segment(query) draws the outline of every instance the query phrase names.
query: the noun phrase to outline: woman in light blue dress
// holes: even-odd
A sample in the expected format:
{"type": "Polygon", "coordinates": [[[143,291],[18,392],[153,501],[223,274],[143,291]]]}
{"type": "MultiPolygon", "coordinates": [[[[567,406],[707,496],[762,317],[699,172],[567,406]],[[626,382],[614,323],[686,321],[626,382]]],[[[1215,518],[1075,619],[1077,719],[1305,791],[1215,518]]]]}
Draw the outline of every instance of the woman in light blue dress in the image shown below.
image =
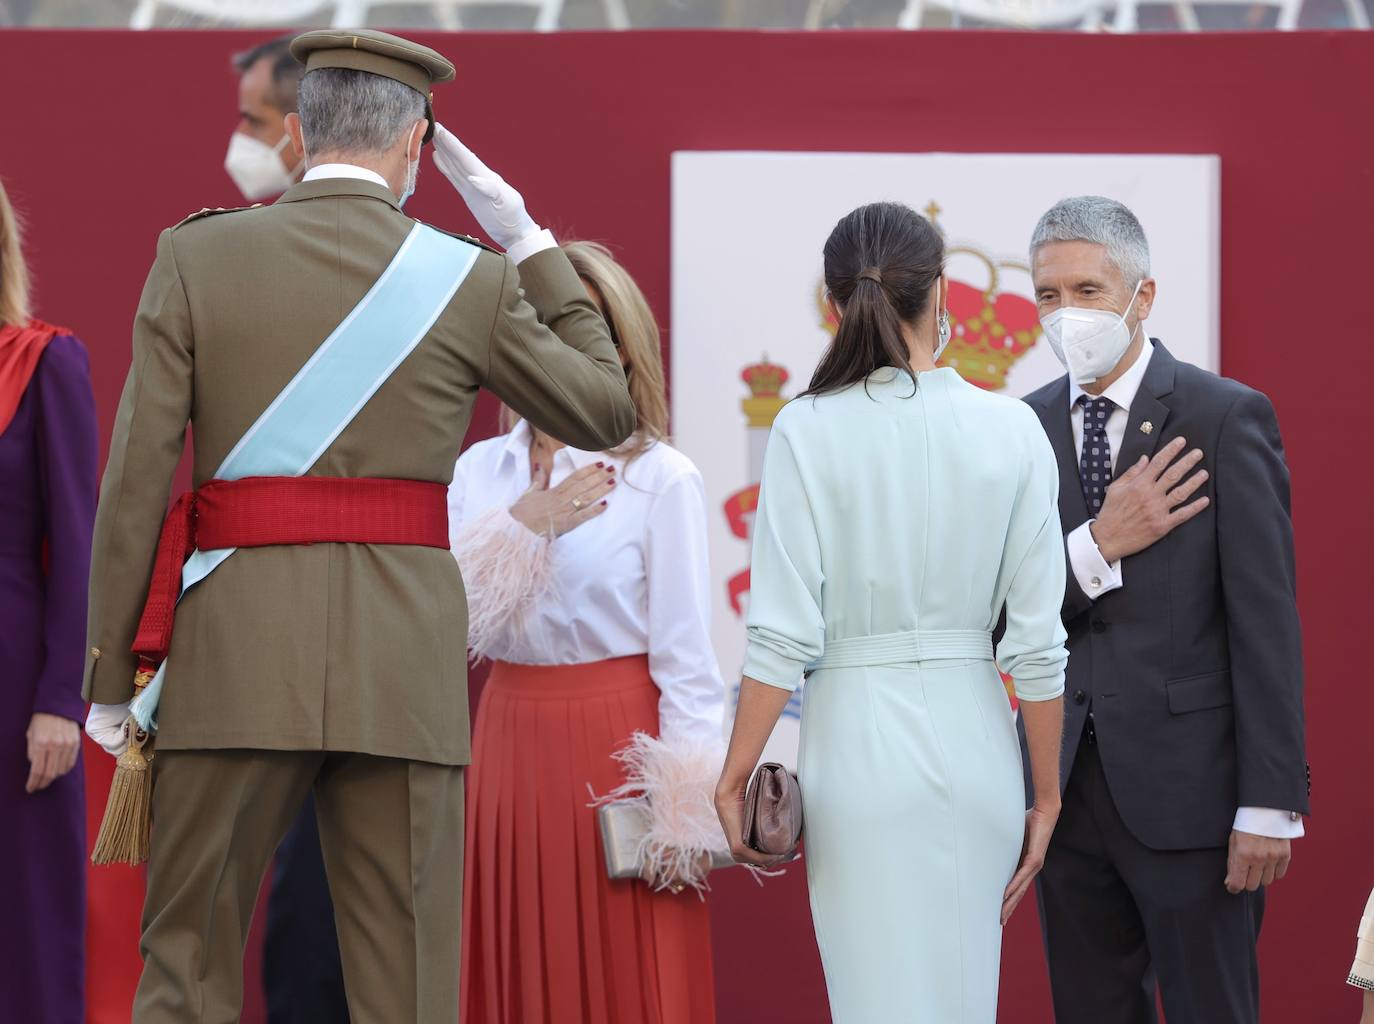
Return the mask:
{"type": "Polygon", "coordinates": [[[824,247],[825,282],[840,325],[805,394],[782,409],[770,435],[755,526],[745,676],[716,805],[738,861],[771,864],[739,842],[746,783],[791,692],[806,674],[799,771],[804,808],[804,848],[814,921],[835,1024],[991,1024],[995,1022],[1002,927],[1039,869],[1059,810],[1058,764],[1066,651],[1059,613],[1065,576],[1055,457],[1035,415],[1021,402],[979,390],[935,362],[949,335],[941,237],[928,221],[904,206],[885,202],[859,208],[840,221],[824,247]],[[1027,813],[1017,734],[998,666],[1012,677],[1028,735],[1036,801],[1027,813]],[[1007,625],[994,654],[992,632],[1004,610],[1007,625]]]}

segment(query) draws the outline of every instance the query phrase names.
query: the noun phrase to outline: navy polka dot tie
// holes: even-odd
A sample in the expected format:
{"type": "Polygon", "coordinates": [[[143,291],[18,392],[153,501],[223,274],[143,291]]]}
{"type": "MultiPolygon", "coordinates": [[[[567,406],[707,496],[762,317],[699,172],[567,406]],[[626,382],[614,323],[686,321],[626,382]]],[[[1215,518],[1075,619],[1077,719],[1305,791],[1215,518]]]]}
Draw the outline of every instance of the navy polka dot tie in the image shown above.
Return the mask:
{"type": "Polygon", "coordinates": [[[1090,515],[1095,516],[1100,512],[1108,485],[1111,481],[1112,465],[1112,455],[1106,429],[1108,418],[1116,407],[1112,400],[1104,397],[1094,398],[1081,394],[1077,400],[1083,409],[1082,453],[1080,459],[1080,477],[1083,494],[1090,515]]]}

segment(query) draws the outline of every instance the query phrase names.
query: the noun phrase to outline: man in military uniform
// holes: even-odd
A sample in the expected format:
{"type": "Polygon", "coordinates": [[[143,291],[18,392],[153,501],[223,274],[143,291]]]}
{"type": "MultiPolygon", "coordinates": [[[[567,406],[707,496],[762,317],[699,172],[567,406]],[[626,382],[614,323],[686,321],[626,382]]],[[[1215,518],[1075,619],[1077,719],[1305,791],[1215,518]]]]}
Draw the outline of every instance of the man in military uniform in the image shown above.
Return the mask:
{"type": "Polygon", "coordinates": [[[185,505],[192,554],[185,567],[158,710],[142,976],[133,1012],[137,1024],[238,1021],[242,997],[242,955],[251,913],[267,863],[308,791],[315,792],[353,1022],[452,1022],[457,1007],[463,831],[462,768],[469,758],[466,682],[466,606],[439,509],[478,389],[485,386],[540,428],[578,448],[604,451],[631,434],[635,413],[611,338],[565,256],[530,220],[518,195],[470,156],[473,178],[454,182],[506,256],[420,226],[400,210],[414,184],[423,140],[433,131],[429,84],[453,78],[453,67],[437,52],[382,33],[317,31],[292,44],[307,69],[289,129],[310,170],[273,206],[194,217],[163,233],[135,321],[132,366],[118,412],[96,523],[85,697],[94,702],[87,730],[117,753],[145,628],[155,554],[179,548],[181,535],[159,534],[188,421],[193,427],[195,498],[185,505]],[[400,353],[353,402],[359,367],[394,345],[400,353]],[[300,468],[260,470],[295,445],[311,452],[300,468]],[[346,419],[317,437],[326,405],[347,404],[346,419]],[[416,310],[432,302],[436,313],[409,337],[416,310]],[[443,259],[414,259],[425,244],[443,259]]]}

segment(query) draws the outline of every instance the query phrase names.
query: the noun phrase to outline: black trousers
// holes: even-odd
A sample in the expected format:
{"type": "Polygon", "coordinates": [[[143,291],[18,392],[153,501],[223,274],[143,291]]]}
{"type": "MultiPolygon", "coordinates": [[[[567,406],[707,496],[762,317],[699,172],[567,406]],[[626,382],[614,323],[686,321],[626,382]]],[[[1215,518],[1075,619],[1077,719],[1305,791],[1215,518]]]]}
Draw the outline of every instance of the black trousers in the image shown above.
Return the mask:
{"type": "Polygon", "coordinates": [[[1168,1024],[1255,1024],[1259,1019],[1259,990],[1256,946],[1264,905],[1264,890],[1232,896],[1225,890],[1227,848],[1157,852],[1135,839],[1118,813],[1107,786],[1096,743],[1084,735],[1064,795],[1062,813],[1037,884],[1057,1024],[1155,1024],[1157,987],[1168,1024]]]}
{"type": "Polygon", "coordinates": [[[276,854],[273,865],[264,943],[263,978],[269,1024],[345,1024],[349,1021],[338,938],[320,842],[313,795],[308,798],[276,854]]]}

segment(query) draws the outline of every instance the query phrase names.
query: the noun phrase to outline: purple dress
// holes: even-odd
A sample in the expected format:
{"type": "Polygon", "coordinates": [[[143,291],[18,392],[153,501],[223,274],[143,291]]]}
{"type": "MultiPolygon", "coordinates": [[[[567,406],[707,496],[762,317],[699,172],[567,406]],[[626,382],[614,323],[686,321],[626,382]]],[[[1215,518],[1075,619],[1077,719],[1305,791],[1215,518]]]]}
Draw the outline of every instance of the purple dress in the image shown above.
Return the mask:
{"type": "Polygon", "coordinates": [[[80,1024],[83,1020],[86,836],[82,763],[37,794],[24,793],[29,770],[25,735],[32,715],[40,711],[82,722],[86,710],[80,694],[84,661],[88,574],[97,482],[97,440],[94,403],[85,348],[74,336],[57,335],[43,354],[11,422],[0,436],[0,696],[0,848],[0,905],[4,905],[6,925],[0,931],[0,1019],[48,1024],[80,1024]]]}

